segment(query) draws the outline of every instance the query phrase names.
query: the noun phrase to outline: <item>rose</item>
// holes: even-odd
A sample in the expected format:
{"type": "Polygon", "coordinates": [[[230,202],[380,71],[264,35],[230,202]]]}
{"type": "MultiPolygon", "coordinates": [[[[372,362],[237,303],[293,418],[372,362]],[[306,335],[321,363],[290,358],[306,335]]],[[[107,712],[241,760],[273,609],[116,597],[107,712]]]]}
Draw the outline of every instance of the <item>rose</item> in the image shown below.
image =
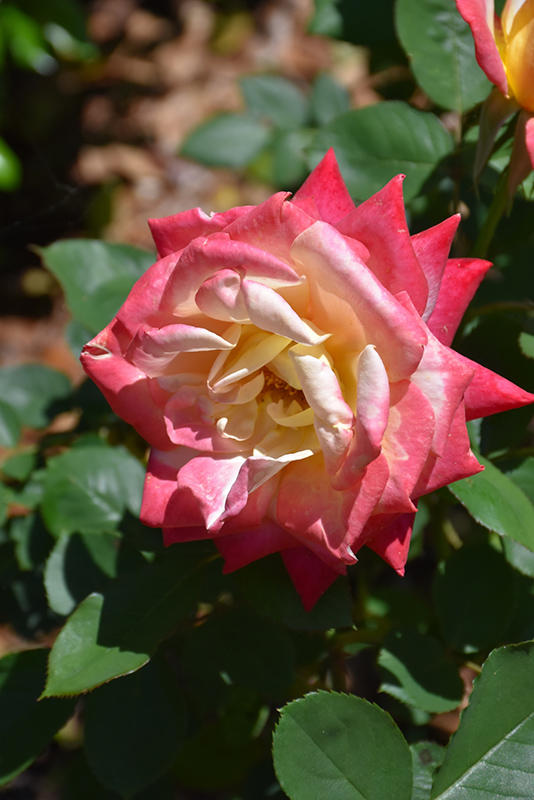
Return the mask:
{"type": "Polygon", "coordinates": [[[408,234],[402,196],[402,176],[398,176],[377,194],[355,209],[330,151],[292,199],[280,192],[258,207],[242,207],[208,217],[199,209],[150,222],[160,258],[137,283],[113,321],[83,349],[82,363],[115,410],[152,445],[140,518],[148,525],[162,527],[166,544],[213,537],[230,571],[278,550],[307,609],[311,607],[337,576],[356,560],[355,552],[366,543],[402,574],[418,497],[482,469],[470,449],[465,420],[532,402],[533,396],[448,348],[462,315],[489,264],[475,259],[447,259],[459,215],[413,237],[408,234]]]}
{"type": "Polygon", "coordinates": [[[476,172],[480,172],[491,151],[497,134],[502,124],[518,110],[523,109],[518,120],[511,163],[510,187],[513,191],[534,167],[534,0],[507,0],[500,19],[494,12],[494,0],[456,0],[458,11],[470,26],[474,39],[477,62],[489,79],[496,87],[483,106],[482,112],[476,172]]]}

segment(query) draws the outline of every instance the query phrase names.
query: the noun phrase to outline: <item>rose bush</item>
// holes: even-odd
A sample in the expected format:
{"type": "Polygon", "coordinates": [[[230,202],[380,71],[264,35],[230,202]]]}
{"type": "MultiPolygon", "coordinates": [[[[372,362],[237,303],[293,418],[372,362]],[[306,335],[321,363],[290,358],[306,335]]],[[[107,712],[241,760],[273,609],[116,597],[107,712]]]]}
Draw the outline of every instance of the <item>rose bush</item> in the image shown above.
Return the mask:
{"type": "Polygon", "coordinates": [[[293,198],[279,192],[258,207],[241,207],[209,217],[197,209],[150,222],[160,259],[141,278],[112,322],[84,348],[81,361],[116,413],[132,424],[151,445],[141,516],[146,525],[162,527],[166,544],[213,537],[230,571],[278,550],[307,609],[311,607],[338,575],[356,561],[356,552],[365,544],[403,574],[418,497],[482,469],[470,449],[465,421],[531,402],[534,397],[485,368],[452,351],[449,347],[461,317],[490,263],[475,259],[448,259],[449,250],[459,219],[458,215],[412,237],[407,230],[400,176],[356,208],[340,175],[334,155],[330,151],[293,198]]]}
{"type": "Polygon", "coordinates": [[[500,126],[518,110],[522,109],[518,122],[511,165],[511,186],[514,190],[534,167],[534,0],[507,0],[500,18],[495,14],[494,0],[456,0],[457,7],[461,15],[470,26],[474,37],[477,61],[489,79],[496,87],[483,106],[481,122],[481,138],[477,165],[480,169],[489,155],[500,126]]]}

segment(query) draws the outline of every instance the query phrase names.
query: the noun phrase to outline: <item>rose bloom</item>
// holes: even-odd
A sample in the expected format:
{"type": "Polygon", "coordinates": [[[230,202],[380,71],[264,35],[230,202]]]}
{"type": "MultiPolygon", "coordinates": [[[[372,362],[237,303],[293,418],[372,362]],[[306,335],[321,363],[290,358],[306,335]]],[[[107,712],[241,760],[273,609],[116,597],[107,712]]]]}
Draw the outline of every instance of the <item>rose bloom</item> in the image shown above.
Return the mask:
{"type": "Polygon", "coordinates": [[[499,129],[503,123],[519,109],[523,109],[519,117],[512,158],[512,184],[514,189],[534,167],[534,0],[507,0],[500,19],[495,13],[493,0],[456,0],[457,9],[470,26],[473,34],[477,61],[491,82],[497,87],[484,104],[481,121],[481,149],[479,155],[479,162],[485,161],[489,155],[499,129]]]}
{"type": "Polygon", "coordinates": [[[226,573],[278,550],[307,610],[338,576],[357,560],[355,553],[365,544],[403,575],[418,497],[482,469],[470,449],[465,420],[530,403],[534,396],[448,348],[460,319],[490,263],[474,259],[447,259],[459,216],[411,237],[407,229],[402,194],[402,175],[357,208],[351,200],[331,150],[294,196],[279,192],[259,206],[241,207],[207,217],[199,208],[150,223],[160,258],[141,278],[112,322],[83,349],[82,362],[117,414],[133,425],[151,445],[141,515],[144,524],[163,528],[165,544],[212,538],[224,558],[226,573]]]}

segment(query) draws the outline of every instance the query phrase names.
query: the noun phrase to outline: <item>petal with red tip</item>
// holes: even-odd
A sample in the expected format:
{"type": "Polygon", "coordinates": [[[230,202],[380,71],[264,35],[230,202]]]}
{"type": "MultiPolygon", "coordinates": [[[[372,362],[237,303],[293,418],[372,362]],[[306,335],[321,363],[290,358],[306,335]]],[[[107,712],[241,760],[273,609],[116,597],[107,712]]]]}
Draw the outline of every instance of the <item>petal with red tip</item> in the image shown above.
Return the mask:
{"type": "Polygon", "coordinates": [[[428,327],[441,343],[448,346],[452,341],[466,309],[474,295],[487,270],[492,266],[490,262],[479,259],[461,258],[448,260],[443,276],[439,293],[435,307],[427,323],[428,327]]]}
{"type": "Polygon", "coordinates": [[[202,236],[206,236],[221,231],[235,219],[249,212],[254,206],[247,206],[233,208],[227,211],[209,216],[200,207],[163,218],[151,219],[148,222],[160,259],[183,249],[194,239],[202,236]]]}
{"type": "Polygon", "coordinates": [[[428,300],[422,317],[426,322],[432,313],[438,297],[442,279],[446,266],[450,250],[460,219],[460,214],[456,214],[435,226],[411,237],[412,246],[426,277],[428,286],[428,300]]]}
{"type": "Polygon", "coordinates": [[[402,190],[403,175],[399,175],[391,180],[385,187],[359,206],[335,226],[340,232],[364,244],[370,252],[370,258],[366,263],[385,288],[394,294],[402,290],[408,291],[414,305],[421,315],[426,308],[429,294],[427,280],[415,253],[407,225],[402,190]]]}
{"type": "Polygon", "coordinates": [[[415,512],[400,515],[392,519],[390,515],[385,514],[372,517],[369,523],[372,532],[364,544],[377,554],[403,577],[406,565],[415,516],[415,512]]]}
{"type": "Polygon", "coordinates": [[[292,255],[301,265],[308,280],[313,321],[322,329],[333,333],[328,345],[331,352],[335,349],[341,353],[352,350],[361,351],[368,344],[374,344],[392,380],[404,379],[414,372],[422,356],[427,335],[420,323],[396,301],[364,263],[353,252],[345,237],[327,223],[317,221],[297,238],[292,249],[292,255]]]}
{"type": "Polygon", "coordinates": [[[306,611],[310,611],[320,598],[338,577],[340,573],[332,569],[305,547],[295,547],[281,551],[282,558],[293,583],[299,594],[306,611]]]}
{"type": "Polygon", "coordinates": [[[495,39],[495,28],[494,5],[493,0],[455,0],[458,10],[471,29],[474,39],[477,62],[489,79],[504,95],[508,95],[508,83],[504,66],[495,39]]]}
{"type": "Polygon", "coordinates": [[[152,445],[162,450],[171,449],[172,445],[167,435],[162,408],[155,404],[150,389],[150,381],[144,372],[124,359],[120,351],[114,330],[119,326],[115,320],[82,349],[81,360],[84,369],[101,390],[112,409],[127,422],[135,427],[141,436],[152,445]]]}
{"type": "Polygon", "coordinates": [[[459,356],[465,363],[476,372],[465,393],[466,420],[470,420],[517,408],[534,402],[534,395],[522,389],[503,377],[464,356],[459,356]]]}
{"type": "Polygon", "coordinates": [[[259,526],[250,530],[229,534],[219,537],[214,542],[225,561],[223,573],[227,574],[259,559],[280,551],[295,547],[295,539],[272,521],[266,520],[259,526]]]}
{"type": "Polygon", "coordinates": [[[429,493],[450,483],[476,474],[483,469],[470,449],[470,444],[466,426],[466,421],[464,404],[462,402],[457,411],[451,426],[446,446],[442,456],[430,455],[421,474],[420,478],[412,493],[413,498],[429,493]]]}
{"type": "Polygon", "coordinates": [[[354,209],[354,203],[348,191],[340,172],[334,151],[331,147],[294,196],[293,200],[300,201],[305,198],[313,198],[316,207],[322,220],[334,225],[354,209]]]}

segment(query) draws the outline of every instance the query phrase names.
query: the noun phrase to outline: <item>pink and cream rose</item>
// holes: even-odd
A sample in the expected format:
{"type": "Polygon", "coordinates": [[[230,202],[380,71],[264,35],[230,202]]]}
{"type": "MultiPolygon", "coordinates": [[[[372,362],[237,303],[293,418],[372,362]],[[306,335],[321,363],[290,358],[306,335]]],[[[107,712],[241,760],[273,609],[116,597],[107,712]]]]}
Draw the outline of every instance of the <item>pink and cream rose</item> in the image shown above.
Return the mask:
{"type": "Polygon", "coordinates": [[[458,10],[471,29],[474,38],[476,57],[479,65],[496,88],[485,102],[482,111],[477,171],[480,172],[490,153],[501,125],[520,109],[512,156],[510,184],[513,191],[534,167],[534,0],[506,0],[501,17],[495,13],[494,0],[455,0],[458,10]]]}
{"type": "Polygon", "coordinates": [[[257,207],[242,207],[209,216],[197,209],[150,222],[160,258],[137,283],[113,321],[84,348],[81,361],[117,414],[133,425],[151,445],[141,517],[146,525],[162,527],[166,544],[212,537],[230,571],[278,550],[305,606],[310,609],[329,585],[355,561],[358,550],[365,544],[403,574],[418,497],[482,469],[470,449],[465,421],[531,402],[534,397],[492,372],[449,349],[464,310],[490,264],[476,259],[448,259],[448,252],[459,221],[458,215],[411,237],[406,226],[401,176],[356,208],[342,180],[333,152],[329,152],[296,194],[278,193],[257,207]]]}

